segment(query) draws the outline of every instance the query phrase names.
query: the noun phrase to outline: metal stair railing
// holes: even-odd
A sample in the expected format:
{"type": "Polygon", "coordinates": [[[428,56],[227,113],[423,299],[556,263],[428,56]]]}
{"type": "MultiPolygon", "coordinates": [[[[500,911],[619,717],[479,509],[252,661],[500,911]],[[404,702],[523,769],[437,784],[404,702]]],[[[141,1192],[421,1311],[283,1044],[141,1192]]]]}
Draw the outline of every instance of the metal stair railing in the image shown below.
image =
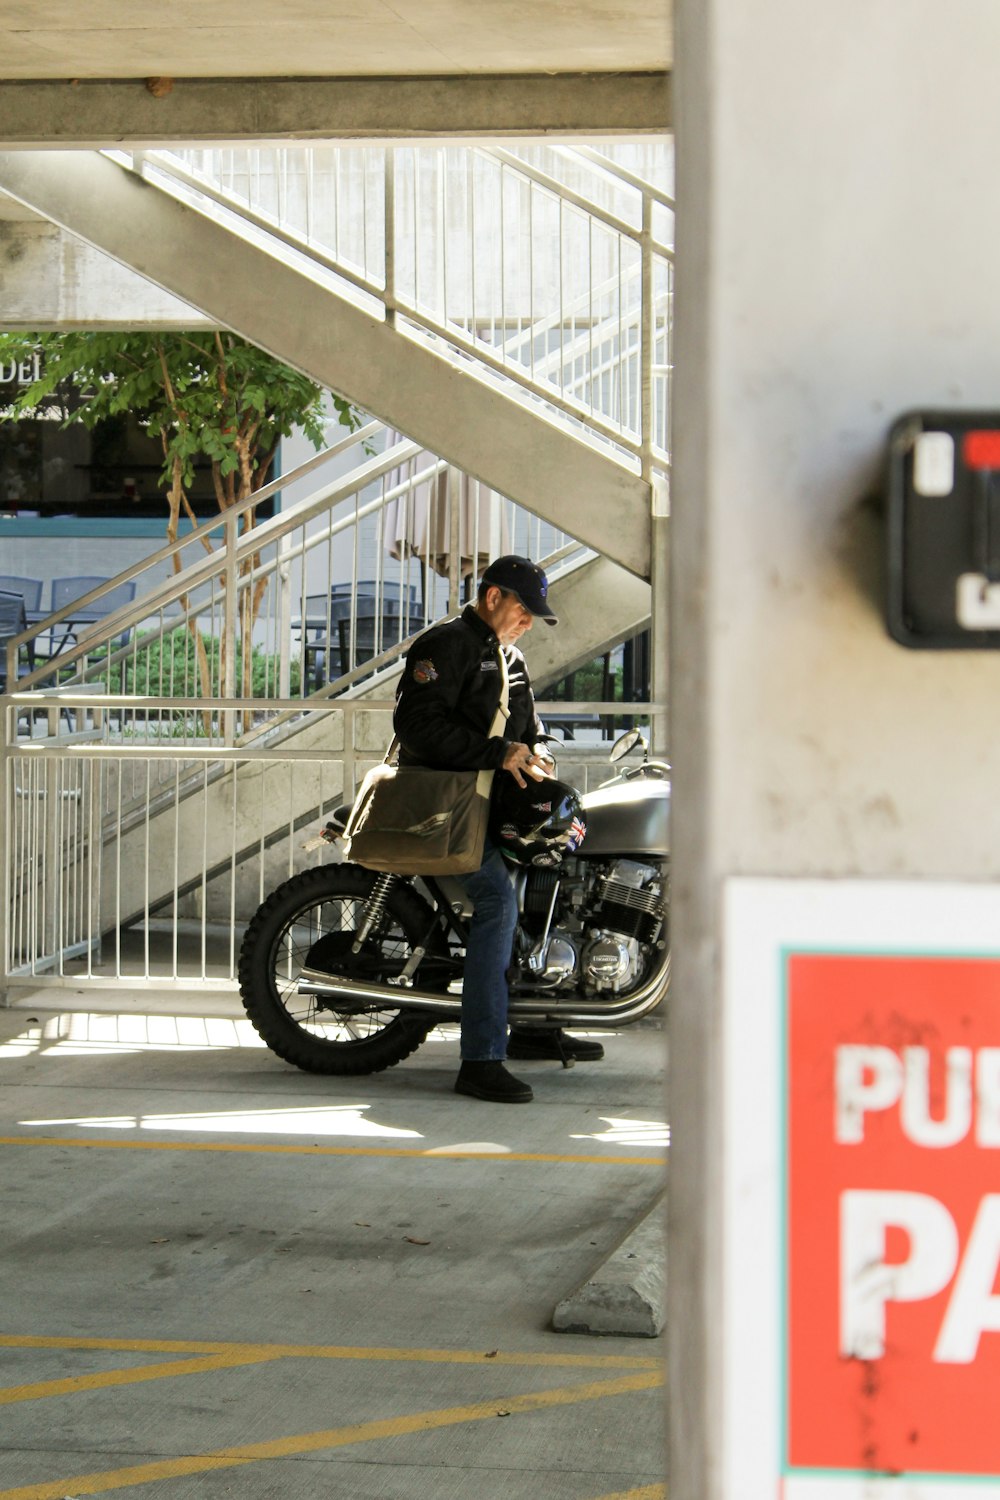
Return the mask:
{"type": "MultiPolygon", "coordinates": [[[[29,693],[4,698],[0,707],[0,782],[8,814],[0,828],[0,860],[5,871],[5,899],[0,904],[0,997],[45,988],[122,994],[131,1013],[137,991],[235,990],[242,928],[265,895],[290,874],[323,861],[328,847],[314,836],[339,803],[351,797],[363,773],[380,758],[391,734],[392,698],[312,702],[304,708],[315,732],[305,747],[149,744],[138,742],[51,747],[22,743],[12,728],[36,696],[29,693]],[[120,816],[122,786],[152,788],[161,772],[164,791],[159,815],[120,816]],[[182,797],[177,791],[192,768],[201,795],[182,797]]],[[[560,776],[583,789],[608,777],[607,743],[569,741],[560,758],[560,776]]],[[[608,702],[551,706],[644,721],[663,705],[608,702]]],[[[215,716],[234,716],[252,706],[240,701],[215,700],[208,705],[215,716]]],[[[89,695],[80,693],[68,701],[82,709],[89,695]]]]}
{"type": "Polygon", "coordinates": [[[631,200],[627,214],[607,207],[511,150],[477,144],[468,147],[306,148],[109,154],[187,202],[273,250],[331,276],[335,290],[379,314],[409,337],[446,346],[456,358],[471,358],[469,373],[511,385],[589,441],[600,441],[646,477],[669,464],[669,401],[673,251],[666,239],[674,202],[668,194],[600,154],[562,150],[561,158],[592,167],[631,200]]]}
{"type": "MultiPolygon", "coordinates": [[[[77,634],[18,684],[23,689],[54,689],[55,700],[91,685],[101,690],[87,723],[102,733],[149,740],[168,736],[176,743],[247,743],[294,717],[270,705],[277,698],[331,696],[355,690],[359,682],[392,667],[420,629],[461,604],[463,588],[497,550],[552,556],[559,569],[589,553],[574,540],[460,474],[410,440],[390,437],[386,449],[247,531],[242,525],[247,512],[320,465],[372,440],[384,429],[372,422],[247,499],[81,597],[65,617],[53,614],[10,643],[9,652],[58,632],[124,581],[141,582],[143,594],[77,634]],[[147,698],[236,698],[249,681],[256,708],[237,723],[231,715],[149,713],[147,698]],[[240,672],[247,638],[252,646],[253,675],[240,672]],[[182,569],[163,579],[158,574],[182,561],[182,569]]],[[[26,736],[42,722],[56,738],[78,736],[86,727],[77,713],[50,711],[46,720],[39,695],[39,714],[22,718],[26,736]]]]}
{"type": "MultiPolygon", "coordinates": [[[[83,595],[62,611],[53,611],[10,642],[9,651],[29,642],[42,663],[22,679],[24,689],[83,684],[98,677],[104,665],[88,668],[86,660],[98,650],[158,613],[177,609],[170,626],[182,625],[200,611],[181,603],[203,579],[212,577],[215,538],[224,537],[227,556],[233,553],[247,514],[260,508],[268,500],[356,446],[363,447],[383,430],[381,423],[370,422],[315,455],[223,513],[204,522],[83,595]],[[128,581],[137,583],[137,598],[77,634],[67,629],[104,596],[128,581]],[[38,644],[62,631],[57,652],[46,657],[38,644]],[[156,577],[167,565],[175,570],[164,582],[156,577]],[[193,553],[200,560],[193,564],[180,562],[186,554],[193,553]]],[[[403,441],[393,452],[405,459],[417,446],[403,441]]],[[[298,515],[316,499],[315,494],[293,509],[298,515]]],[[[120,659],[135,655],[136,646],[119,652],[120,659]]],[[[259,527],[241,535],[259,537],[259,527]]],[[[332,487],[327,485],[318,494],[325,497],[332,487]]]]}
{"type": "MultiPolygon", "coordinates": [[[[19,891],[15,927],[26,924],[36,935],[48,932],[57,904],[67,920],[85,920],[91,931],[107,930],[108,901],[112,902],[114,931],[145,902],[146,909],[215,878],[216,867],[197,863],[199,850],[222,841],[233,870],[270,845],[276,834],[320,816],[315,801],[315,771],[320,767],[333,800],[355,777],[352,744],[329,734],[344,722],[359,725],[369,755],[381,756],[386,745],[368,740],[369,713],[392,703],[392,652],[372,661],[365,696],[315,694],[302,702],[278,700],[267,724],[255,724],[261,705],[256,699],[128,699],[138,716],[129,732],[109,732],[114,705],[93,690],[65,688],[56,711],[95,719],[93,732],[73,732],[41,740],[18,733],[20,721],[34,712],[38,696],[27,692],[6,700],[0,762],[6,757],[14,776],[9,793],[39,802],[22,825],[25,878],[10,877],[19,891]],[[282,809],[272,807],[263,781],[285,766],[294,782],[296,768],[313,768],[282,809]],[[75,870],[79,863],[87,877],[49,888],[61,869],[75,870]],[[179,735],[176,726],[197,724],[208,716],[212,733],[179,735]],[[76,851],[63,859],[41,851],[53,840],[76,851]],[[141,891],[134,871],[123,873],[141,849],[141,891]],[[214,827],[220,810],[235,820],[230,831],[214,827]],[[83,820],[73,806],[85,793],[86,813],[83,820]],[[50,872],[42,886],[32,873],[43,866],[50,872]]],[[[542,562],[559,575],[582,565],[580,549],[569,542],[542,562]]],[[[590,724],[598,710],[593,705],[558,703],[556,712],[590,724]]],[[[60,940],[52,950],[59,960],[71,957],[75,939],[60,916],[60,940]]],[[[606,712],[650,714],[651,706],[620,704],[606,712]]],[[[8,856],[13,856],[18,839],[8,840],[8,856]]]]}

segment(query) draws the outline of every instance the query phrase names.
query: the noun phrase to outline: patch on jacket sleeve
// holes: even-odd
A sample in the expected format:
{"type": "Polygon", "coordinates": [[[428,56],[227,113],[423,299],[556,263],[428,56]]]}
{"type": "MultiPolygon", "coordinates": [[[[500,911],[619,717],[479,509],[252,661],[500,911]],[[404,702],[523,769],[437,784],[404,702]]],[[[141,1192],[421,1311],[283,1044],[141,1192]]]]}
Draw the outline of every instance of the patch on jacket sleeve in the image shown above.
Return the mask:
{"type": "Polygon", "coordinates": [[[414,681],[421,685],[438,680],[439,674],[431,659],[424,659],[414,663],[412,674],[414,681]]]}

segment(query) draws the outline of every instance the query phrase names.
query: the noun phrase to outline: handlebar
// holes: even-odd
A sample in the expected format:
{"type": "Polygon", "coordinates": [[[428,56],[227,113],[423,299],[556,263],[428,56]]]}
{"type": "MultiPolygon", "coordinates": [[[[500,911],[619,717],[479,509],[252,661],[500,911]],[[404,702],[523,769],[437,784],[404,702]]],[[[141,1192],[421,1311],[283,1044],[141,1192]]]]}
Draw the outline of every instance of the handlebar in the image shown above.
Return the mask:
{"type": "Polygon", "coordinates": [[[646,779],[669,780],[671,775],[671,766],[666,762],[657,760],[645,762],[638,766],[627,769],[622,774],[624,780],[646,779]]]}

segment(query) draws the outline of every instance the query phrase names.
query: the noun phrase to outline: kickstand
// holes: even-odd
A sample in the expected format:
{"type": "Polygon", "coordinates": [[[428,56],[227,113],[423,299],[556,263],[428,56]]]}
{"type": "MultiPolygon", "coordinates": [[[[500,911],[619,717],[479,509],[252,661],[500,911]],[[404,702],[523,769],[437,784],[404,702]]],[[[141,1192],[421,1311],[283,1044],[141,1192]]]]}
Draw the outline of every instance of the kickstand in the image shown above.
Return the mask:
{"type": "Polygon", "coordinates": [[[559,1055],[563,1068],[568,1069],[574,1067],[576,1060],[566,1049],[561,1035],[557,1035],[556,1039],[559,1055]]]}

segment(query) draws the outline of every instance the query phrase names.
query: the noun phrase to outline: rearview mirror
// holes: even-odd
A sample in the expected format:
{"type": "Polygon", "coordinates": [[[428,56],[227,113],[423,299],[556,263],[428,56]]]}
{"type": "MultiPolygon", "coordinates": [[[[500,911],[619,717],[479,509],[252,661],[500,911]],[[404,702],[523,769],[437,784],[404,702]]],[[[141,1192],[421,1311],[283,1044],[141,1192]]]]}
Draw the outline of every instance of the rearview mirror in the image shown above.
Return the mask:
{"type": "Polygon", "coordinates": [[[610,753],[610,761],[615,764],[629,754],[637,745],[641,745],[645,757],[648,752],[647,742],[640,729],[633,729],[624,733],[615,743],[610,753]]]}

